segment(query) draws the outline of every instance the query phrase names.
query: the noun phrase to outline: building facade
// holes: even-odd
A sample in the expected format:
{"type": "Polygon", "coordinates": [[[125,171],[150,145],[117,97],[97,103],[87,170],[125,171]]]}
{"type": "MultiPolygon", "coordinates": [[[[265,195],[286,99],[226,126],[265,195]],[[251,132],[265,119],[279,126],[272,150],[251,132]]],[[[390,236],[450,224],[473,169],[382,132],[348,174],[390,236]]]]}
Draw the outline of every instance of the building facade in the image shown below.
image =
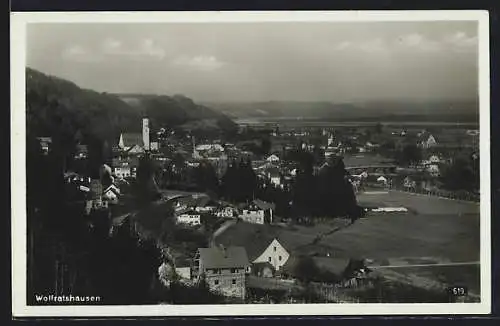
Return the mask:
{"type": "Polygon", "coordinates": [[[176,218],[177,223],[182,224],[193,226],[201,225],[201,215],[195,212],[185,212],[187,213],[179,214],[176,218]]]}
{"type": "Polygon", "coordinates": [[[213,247],[211,248],[199,248],[195,261],[197,264],[197,274],[199,279],[203,278],[208,286],[210,290],[228,297],[244,299],[246,294],[246,274],[249,270],[249,264],[246,250],[242,247],[213,247]]]}

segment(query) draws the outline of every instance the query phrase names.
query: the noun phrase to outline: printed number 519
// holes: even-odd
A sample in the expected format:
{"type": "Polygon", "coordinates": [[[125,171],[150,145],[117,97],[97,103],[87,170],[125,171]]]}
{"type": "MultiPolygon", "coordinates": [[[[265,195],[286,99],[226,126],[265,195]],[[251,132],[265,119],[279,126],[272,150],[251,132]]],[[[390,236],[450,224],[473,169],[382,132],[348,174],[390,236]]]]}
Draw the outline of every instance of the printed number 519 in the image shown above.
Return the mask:
{"type": "Polygon", "coordinates": [[[449,288],[450,293],[455,296],[466,296],[467,294],[467,288],[465,287],[453,287],[449,288]]]}

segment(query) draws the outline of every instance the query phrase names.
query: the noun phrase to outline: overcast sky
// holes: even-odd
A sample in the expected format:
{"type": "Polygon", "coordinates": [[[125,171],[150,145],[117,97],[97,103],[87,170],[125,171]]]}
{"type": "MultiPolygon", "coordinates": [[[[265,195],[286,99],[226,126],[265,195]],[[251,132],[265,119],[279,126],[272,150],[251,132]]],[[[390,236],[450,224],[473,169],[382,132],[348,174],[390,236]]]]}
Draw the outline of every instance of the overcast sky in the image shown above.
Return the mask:
{"type": "Polygon", "coordinates": [[[478,93],[478,73],[477,22],[441,22],[294,23],[142,24],[33,24],[28,27],[27,65],[43,72],[71,80],[80,86],[100,91],[166,94],[183,94],[199,101],[247,101],[292,100],[346,102],[387,99],[407,100],[464,99],[476,98],[478,93]]]}

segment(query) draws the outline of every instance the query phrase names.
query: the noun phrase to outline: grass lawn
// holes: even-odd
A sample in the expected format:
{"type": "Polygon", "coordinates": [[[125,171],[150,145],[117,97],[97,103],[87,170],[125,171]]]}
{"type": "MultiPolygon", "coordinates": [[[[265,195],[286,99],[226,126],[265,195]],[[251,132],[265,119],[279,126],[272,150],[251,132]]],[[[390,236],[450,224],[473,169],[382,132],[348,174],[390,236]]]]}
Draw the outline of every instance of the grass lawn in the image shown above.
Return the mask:
{"type": "Polygon", "coordinates": [[[480,294],[480,265],[465,265],[463,266],[441,266],[419,267],[409,267],[399,268],[393,271],[407,275],[415,275],[419,277],[422,277],[437,281],[447,286],[467,286],[469,293],[480,294]]]}
{"type": "Polygon", "coordinates": [[[440,257],[446,260],[455,262],[478,261],[480,250],[479,217],[475,215],[423,215],[401,214],[375,215],[359,220],[352,225],[324,238],[320,243],[331,248],[334,257],[344,258],[349,257],[384,259],[402,257],[440,257]]]}

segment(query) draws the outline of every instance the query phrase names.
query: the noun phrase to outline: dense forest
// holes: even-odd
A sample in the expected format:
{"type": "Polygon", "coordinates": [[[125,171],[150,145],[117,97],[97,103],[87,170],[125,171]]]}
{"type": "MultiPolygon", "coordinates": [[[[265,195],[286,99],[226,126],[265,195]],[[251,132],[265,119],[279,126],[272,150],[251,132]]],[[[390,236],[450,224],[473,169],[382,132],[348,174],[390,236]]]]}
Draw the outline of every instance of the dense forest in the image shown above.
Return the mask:
{"type": "Polygon", "coordinates": [[[227,132],[233,132],[237,130],[237,125],[229,118],[222,113],[205,106],[197,104],[191,99],[183,95],[178,94],[173,96],[159,95],[135,94],[116,94],[119,98],[140,110],[158,125],[165,127],[181,127],[189,129],[195,128],[210,129],[215,129],[227,132]]]}

